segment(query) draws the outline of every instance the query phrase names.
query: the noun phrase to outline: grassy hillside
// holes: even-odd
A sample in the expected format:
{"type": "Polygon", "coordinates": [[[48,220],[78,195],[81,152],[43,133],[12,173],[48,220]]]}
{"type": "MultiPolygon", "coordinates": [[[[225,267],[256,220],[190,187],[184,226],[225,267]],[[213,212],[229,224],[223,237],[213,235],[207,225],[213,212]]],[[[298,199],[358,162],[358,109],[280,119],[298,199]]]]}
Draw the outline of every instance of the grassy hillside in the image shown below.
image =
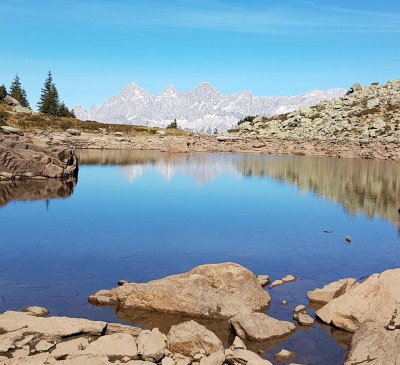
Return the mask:
{"type": "MultiPolygon", "coordinates": [[[[82,132],[95,133],[101,133],[99,128],[104,128],[108,133],[121,132],[127,135],[147,134],[150,135],[156,134],[158,130],[164,130],[164,129],[130,125],[118,124],[110,124],[100,123],[93,121],[82,121],[78,119],[59,117],[38,113],[18,113],[14,111],[13,107],[4,104],[0,104],[0,125],[7,125],[19,128],[27,132],[33,132],[37,129],[52,131],[64,131],[71,128],[76,129],[82,132]]],[[[177,129],[165,129],[166,136],[167,135],[184,135],[188,134],[187,132],[177,129]]]]}

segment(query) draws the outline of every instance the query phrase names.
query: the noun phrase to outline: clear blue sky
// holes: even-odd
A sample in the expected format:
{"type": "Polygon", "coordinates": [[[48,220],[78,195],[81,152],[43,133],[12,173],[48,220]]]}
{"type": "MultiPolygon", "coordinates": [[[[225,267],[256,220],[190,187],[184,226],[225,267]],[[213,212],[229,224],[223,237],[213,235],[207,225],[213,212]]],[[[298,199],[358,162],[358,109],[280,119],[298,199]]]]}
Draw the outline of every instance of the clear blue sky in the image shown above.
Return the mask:
{"type": "Polygon", "coordinates": [[[224,93],[232,93],[247,90],[257,95],[294,95],[316,88],[348,87],[355,81],[365,83],[400,78],[400,0],[394,0],[224,0],[82,0],[0,0],[0,82],[8,87],[15,74],[19,74],[32,105],[36,104],[47,70],[52,70],[61,98],[70,106],[80,104],[86,107],[93,103],[99,103],[118,92],[127,84],[133,81],[152,92],[160,92],[169,84],[174,84],[179,91],[188,91],[204,80],[212,83],[224,93]]]}

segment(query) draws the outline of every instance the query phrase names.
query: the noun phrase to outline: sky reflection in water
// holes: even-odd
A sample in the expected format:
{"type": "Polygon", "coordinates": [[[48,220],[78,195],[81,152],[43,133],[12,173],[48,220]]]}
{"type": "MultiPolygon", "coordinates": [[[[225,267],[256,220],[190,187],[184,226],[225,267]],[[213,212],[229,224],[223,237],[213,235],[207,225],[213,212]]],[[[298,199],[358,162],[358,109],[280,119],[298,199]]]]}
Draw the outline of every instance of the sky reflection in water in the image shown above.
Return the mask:
{"type": "MultiPolygon", "coordinates": [[[[0,185],[0,202],[6,205],[0,209],[1,234],[0,257],[0,310],[17,309],[27,305],[41,305],[50,309],[50,313],[114,321],[118,320],[111,308],[93,308],[86,301],[87,296],[100,289],[114,287],[119,279],[142,282],[185,271],[199,264],[232,261],[240,263],[258,274],[268,273],[273,280],[288,274],[298,275],[299,281],[271,290],[272,304],[268,314],[290,321],[293,308],[300,303],[307,304],[306,291],[343,277],[361,278],[370,274],[398,266],[400,255],[399,215],[396,208],[400,205],[400,166],[389,162],[231,154],[218,155],[202,154],[165,154],[154,152],[111,151],[82,151],[78,185],[47,190],[52,194],[40,196],[43,188],[13,187],[27,200],[31,189],[33,202],[14,202],[16,193],[8,194],[4,185],[0,185]],[[61,199],[41,200],[55,197],[53,191],[60,191],[61,199]],[[289,307],[279,307],[280,300],[289,300],[289,307]],[[353,239],[349,246],[344,240],[347,234],[353,239]],[[323,230],[333,230],[327,235],[323,230]]],[[[342,359],[345,350],[328,335],[329,328],[316,324],[311,330],[298,332],[284,344],[300,354],[299,362],[329,364],[332,359],[342,359]],[[316,355],[316,344],[325,354],[316,355]]]]}

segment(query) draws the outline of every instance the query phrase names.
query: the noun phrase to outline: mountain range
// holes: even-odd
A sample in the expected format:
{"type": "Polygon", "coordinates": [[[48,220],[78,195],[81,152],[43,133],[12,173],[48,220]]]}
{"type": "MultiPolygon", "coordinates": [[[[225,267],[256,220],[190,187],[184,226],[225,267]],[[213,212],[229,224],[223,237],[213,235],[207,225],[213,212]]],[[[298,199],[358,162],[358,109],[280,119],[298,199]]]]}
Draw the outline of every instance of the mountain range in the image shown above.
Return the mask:
{"type": "Polygon", "coordinates": [[[139,125],[155,127],[165,127],[176,119],[179,127],[186,130],[209,133],[217,132],[223,132],[235,126],[239,120],[248,115],[259,115],[268,117],[297,110],[305,106],[312,106],[323,100],[328,100],[342,97],[347,91],[339,88],[327,90],[314,90],[302,95],[273,97],[269,96],[254,96],[249,92],[243,92],[235,94],[223,94],[216,88],[208,83],[201,83],[194,90],[187,92],[178,92],[171,84],[161,94],[152,94],[134,83],[130,83],[118,94],[109,98],[102,105],[92,105],[88,111],[78,105],[74,109],[75,116],[82,120],[93,120],[106,123],[139,125]]]}

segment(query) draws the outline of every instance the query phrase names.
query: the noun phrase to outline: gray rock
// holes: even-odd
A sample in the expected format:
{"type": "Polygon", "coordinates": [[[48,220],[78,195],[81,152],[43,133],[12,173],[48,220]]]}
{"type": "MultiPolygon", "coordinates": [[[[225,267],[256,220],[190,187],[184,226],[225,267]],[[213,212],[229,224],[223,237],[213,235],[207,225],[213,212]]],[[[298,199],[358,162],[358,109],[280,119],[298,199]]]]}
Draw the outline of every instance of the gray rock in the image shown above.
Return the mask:
{"type": "Polygon", "coordinates": [[[0,128],[4,133],[11,134],[16,134],[22,136],[24,135],[24,133],[21,129],[12,127],[10,126],[1,126],[0,128]]]}
{"type": "Polygon", "coordinates": [[[76,136],[80,136],[81,134],[82,133],[78,130],[74,129],[67,129],[66,132],[68,135],[76,136]]]}
{"type": "Polygon", "coordinates": [[[9,95],[5,95],[7,96],[3,99],[3,103],[4,103],[11,106],[21,106],[21,105],[18,100],[17,100],[9,95]]]}
{"type": "Polygon", "coordinates": [[[35,306],[29,306],[31,307],[26,307],[22,309],[22,312],[26,312],[37,317],[45,317],[47,316],[49,312],[46,308],[35,306]]]}
{"type": "Polygon", "coordinates": [[[372,98],[374,99],[369,99],[367,102],[367,108],[370,109],[374,108],[379,107],[380,103],[380,99],[378,98],[372,98]]]}

